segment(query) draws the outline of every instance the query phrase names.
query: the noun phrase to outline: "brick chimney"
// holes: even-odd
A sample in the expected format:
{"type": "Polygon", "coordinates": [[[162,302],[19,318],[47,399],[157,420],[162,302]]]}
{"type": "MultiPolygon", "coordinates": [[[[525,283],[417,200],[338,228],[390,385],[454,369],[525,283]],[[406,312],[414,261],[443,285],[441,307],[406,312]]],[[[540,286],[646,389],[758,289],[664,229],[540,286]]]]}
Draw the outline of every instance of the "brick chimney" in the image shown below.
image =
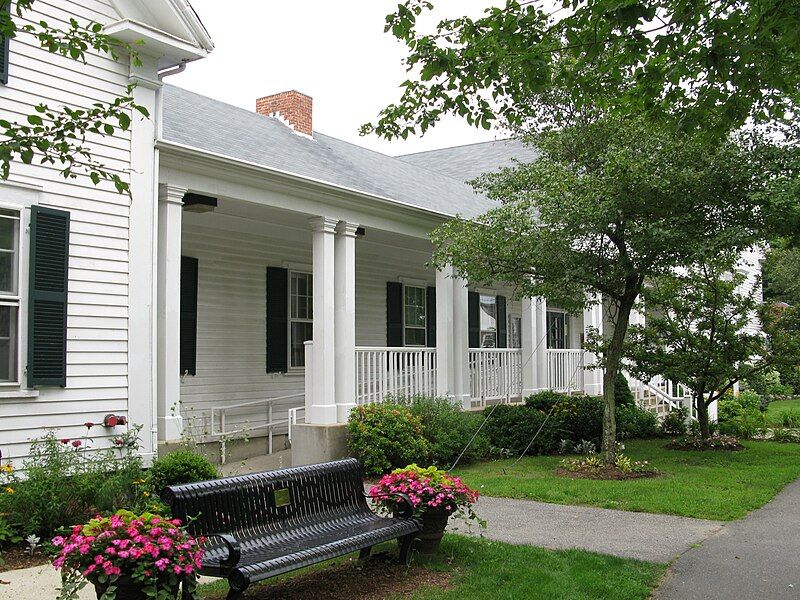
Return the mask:
{"type": "Polygon", "coordinates": [[[256,99],[256,112],[265,116],[274,116],[278,115],[290,124],[297,131],[310,136],[313,134],[312,121],[312,98],[295,90],[292,90],[256,99]]]}

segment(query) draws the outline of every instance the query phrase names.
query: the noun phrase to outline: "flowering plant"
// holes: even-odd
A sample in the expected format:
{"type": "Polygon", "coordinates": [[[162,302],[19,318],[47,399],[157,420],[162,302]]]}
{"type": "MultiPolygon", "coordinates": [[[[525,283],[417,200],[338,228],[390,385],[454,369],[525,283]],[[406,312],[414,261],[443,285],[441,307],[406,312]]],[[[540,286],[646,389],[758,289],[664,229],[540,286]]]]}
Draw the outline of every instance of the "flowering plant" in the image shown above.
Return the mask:
{"type": "Polygon", "coordinates": [[[203,538],[195,539],[188,535],[178,519],[168,520],[151,513],[137,515],[129,511],[121,510],[109,517],[95,517],[86,524],[74,526],[68,536],[57,536],[51,541],[59,551],[52,565],[62,571],[62,588],[60,598],[64,600],[77,598],[78,591],[89,582],[104,590],[102,600],[114,600],[119,579],[124,577],[131,583],[139,585],[148,598],[165,598],[176,593],[181,582],[188,597],[194,597],[196,586],[196,572],[201,566],[203,538]]]}
{"type": "Polygon", "coordinates": [[[397,510],[397,501],[393,494],[401,493],[406,495],[414,508],[414,516],[420,516],[428,510],[438,510],[464,518],[476,521],[484,528],[486,523],[477,517],[473,509],[473,504],[477,501],[479,494],[463,483],[461,479],[435,467],[423,468],[412,464],[404,468],[397,469],[382,477],[378,483],[369,489],[369,495],[378,508],[388,513],[397,510]]]}

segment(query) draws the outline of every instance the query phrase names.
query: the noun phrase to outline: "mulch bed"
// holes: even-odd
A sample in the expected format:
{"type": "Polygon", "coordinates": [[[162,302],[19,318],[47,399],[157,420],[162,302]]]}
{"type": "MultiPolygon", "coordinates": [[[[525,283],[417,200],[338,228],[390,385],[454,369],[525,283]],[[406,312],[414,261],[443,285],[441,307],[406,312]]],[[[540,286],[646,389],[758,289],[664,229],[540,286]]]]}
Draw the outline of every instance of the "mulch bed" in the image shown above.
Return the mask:
{"type": "Polygon", "coordinates": [[[322,569],[271,584],[255,585],[248,589],[242,597],[249,599],[274,600],[380,600],[390,597],[407,597],[423,588],[430,587],[440,589],[447,589],[451,587],[452,572],[430,570],[420,565],[404,566],[397,563],[396,553],[391,555],[387,554],[377,554],[361,565],[354,559],[349,559],[338,565],[327,566],[322,569]]]}
{"type": "Polygon", "coordinates": [[[555,469],[554,474],[564,477],[599,480],[622,480],[659,477],[661,473],[657,471],[627,472],[618,469],[614,467],[604,467],[599,469],[581,470],[575,471],[562,468],[555,469]]]}
{"type": "Polygon", "coordinates": [[[35,551],[32,556],[25,547],[17,546],[4,549],[0,553],[0,572],[9,570],[20,569],[47,564],[50,562],[50,558],[40,550],[35,551]]]}

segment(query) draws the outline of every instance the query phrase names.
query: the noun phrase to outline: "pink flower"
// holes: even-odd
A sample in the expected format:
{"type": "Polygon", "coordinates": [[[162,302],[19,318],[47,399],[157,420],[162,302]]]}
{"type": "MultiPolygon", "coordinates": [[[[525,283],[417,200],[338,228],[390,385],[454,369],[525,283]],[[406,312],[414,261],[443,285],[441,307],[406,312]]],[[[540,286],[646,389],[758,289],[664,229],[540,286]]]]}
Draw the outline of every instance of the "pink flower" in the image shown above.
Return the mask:
{"type": "Polygon", "coordinates": [[[94,423],[92,422],[87,422],[84,424],[87,429],[91,429],[94,425],[94,423]]]}
{"type": "Polygon", "coordinates": [[[158,560],[155,563],[156,568],[161,571],[164,571],[168,565],[169,561],[167,558],[162,558],[158,560]]]}
{"type": "Polygon", "coordinates": [[[73,440],[72,442],[72,446],[76,448],[79,448],[82,444],[81,440],[73,440]]]}
{"type": "Polygon", "coordinates": [[[59,440],[61,444],[67,445],[70,441],[70,439],[68,438],[63,438],[59,440]]]}
{"type": "Polygon", "coordinates": [[[57,536],[52,539],[52,544],[57,547],[59,547],[63,545],[65,541],[65,539],[61,536],[57,536]]]}

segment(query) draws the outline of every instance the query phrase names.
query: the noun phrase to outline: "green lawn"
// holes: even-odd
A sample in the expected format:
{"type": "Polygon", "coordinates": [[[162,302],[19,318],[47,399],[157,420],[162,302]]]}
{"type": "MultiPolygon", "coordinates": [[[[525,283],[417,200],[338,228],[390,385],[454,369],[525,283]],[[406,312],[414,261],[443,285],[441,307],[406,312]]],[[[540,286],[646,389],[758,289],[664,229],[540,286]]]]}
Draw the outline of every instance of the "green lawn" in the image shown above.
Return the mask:
{"type": "MultiPolygon", "coordinates": [[[[578,550],[554,551],[452,535],[447,535],[438,555],[432,558],[415,557],[414,562],[428,571],[448,572],[452,575],[446,590],[425,583],[424,570],[419,585],[411,586],[412,592],[401,596],[386,595],[381,598],[409,598],[417,600],[509,599],[532,600],[585,600],[601,598],[605,600],[635,600],[648,598],[661,579],[667,566],[595,554],[578,550]]],[[[363,573],[346,564],[340,567],[326,565],[327,569],[343,568],[352,570],[351,577],[364,579],[353,584],[367,596],[376,576],[380,576],[380,570],[368,569],[363,573]]],[[[225,586],[217,583],[200,587],[201,597],[214,600],[224,598],[225,586]]],[[[269,581],[264,585],[252,586],[245,597],[249,599],[264,599],[271,598],[269,581]]],[[[294,577],[319,577],[324,574],[316,567],[310,572],[298,572],[294,577]]],[[[323,580],[314,582],[314,590],[328,589],[323,580]]],[[[335,592],[325,594],[323,598],[340,598],[335,592]]],[[[343,591],[341,598],[352,598],[343,591]]],[[[396,554],[396,545],[392,549],[396,554]]]]}
{"type": "Polygon", "coordinates": [[[601,481],[563,477],[552,474],[562,458],[557,456],[527,457],[511,468],[512,460],[479,463],[459,470],[465,481],[485,495],[535,500],[553,503],[587,505],[624,510],[670,514],[717,520],[731,520],[740,518],[769,501],[785,485],[800,476],[800,445],[769,442],[744,442],[746,449],[740,452],[709,451],[693,452],[664,449],[665,440],[637,440],[626,443],[625,453],[637,460],[649,460],[663,475],[657,478],[616,481],[601,481]]]}
{"type": "Polygon", "coordinates": [[[769,418],[778,417],[785,412],[794,411],[800,412],[800,397],[795,398],[770,402],[767,408],[767,417],[769,418]]]}

